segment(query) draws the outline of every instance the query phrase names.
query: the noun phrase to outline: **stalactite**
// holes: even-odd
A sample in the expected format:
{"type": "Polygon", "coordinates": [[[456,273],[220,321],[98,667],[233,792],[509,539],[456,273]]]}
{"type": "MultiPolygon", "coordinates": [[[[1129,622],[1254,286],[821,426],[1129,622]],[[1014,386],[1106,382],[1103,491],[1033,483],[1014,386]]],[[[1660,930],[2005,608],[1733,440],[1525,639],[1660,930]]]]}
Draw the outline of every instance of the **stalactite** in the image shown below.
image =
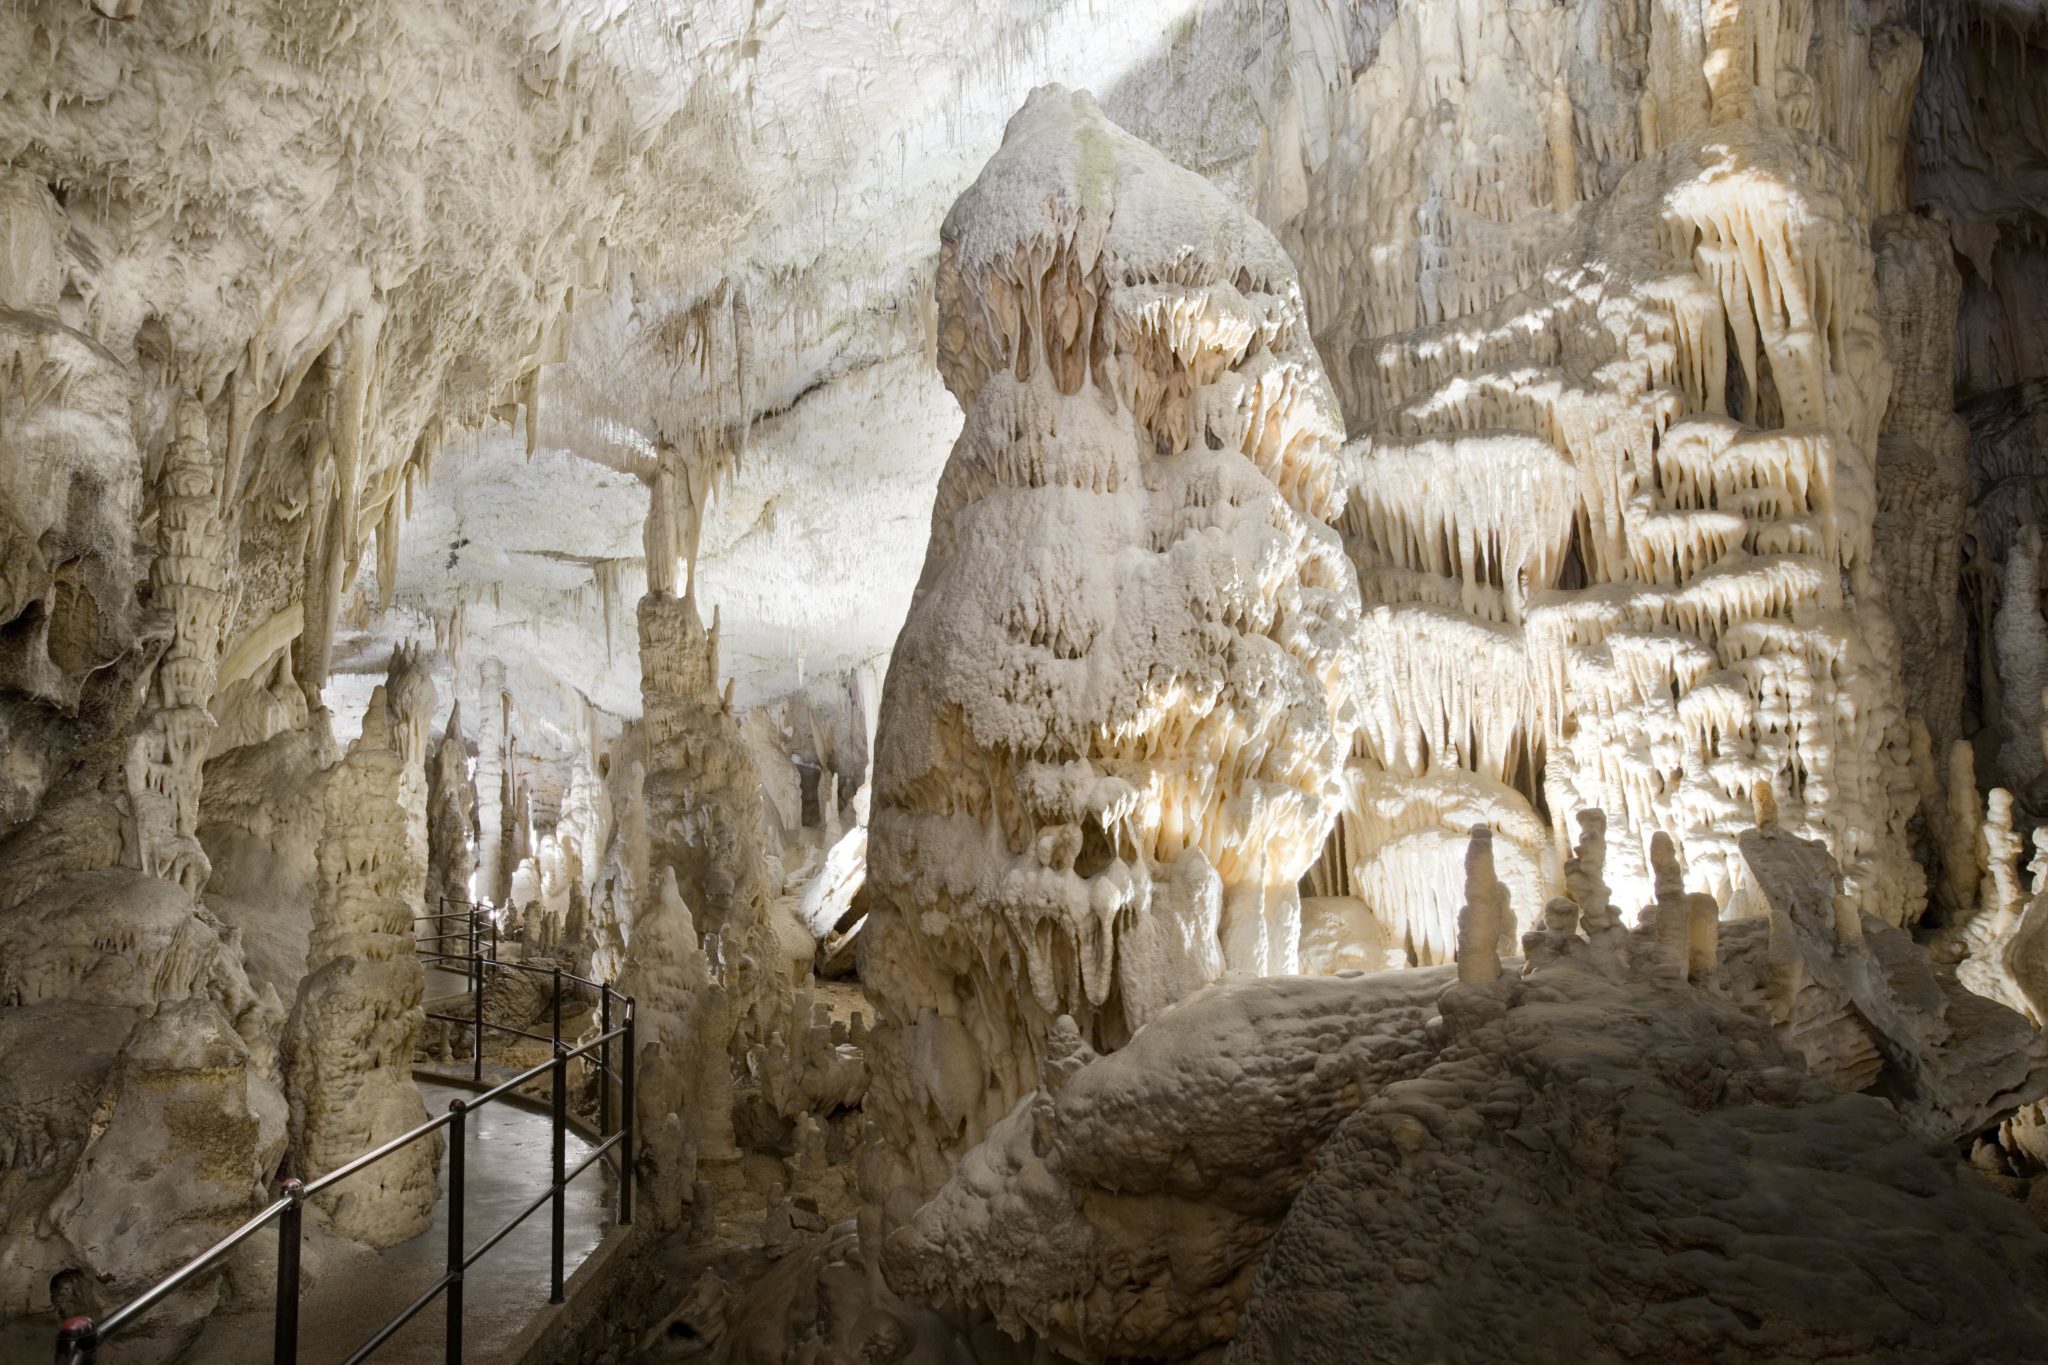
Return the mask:
{"type": "MultiPolygon", "coordinates": [[[[1354,440],[1343,454],[1344,532],[1381,668],[1362,702],[1360,761],[1417,790],[1467,775],[1506,789],[1489,819],[1549,822],[1555,847],[1575,810],[1604,808],[1615,820],[1611,876],[1626,903],[1650,898],[1652,834],[1679,836],[1708,892],[1728,903],[1742,878],[1731,831],[1758,779],[1774,782],[1797,822],[1829,839],[1861,904],[1895,924],[1916,918],[1925,898],[1907,827],[1919,795],[1906,702],[1941,713],[1961,675],[1916,658],[1908,697],[1892,602],[1928,609],[1915,649],[1938,653],[1947,609],[1937,577],[1923,593],[1884,590],[1894,553],[1905,581],[1954,551],[1956,433],[1939,335],[1947,254],[1923,228],[1895,222],[1873,252],[1869,200],[1827,144],[1851,146],[1896,211],[1915,48],[1872,43],[1855,25],[1798,0],[1770,8],[1717,0],[1690,31],[1665,15],[1650,21],[1637,101],[1585,83],[1624,38],[1619,11],[1554,10],[1512,20],[1518,41],[1559,61],[1488,66],[1487,44],[1449,42],[1427,6],[1402,7],[1353,87],[1345,128],[1289,231],[1354,440]],[[1877,544],[1879,463],[1916,470],[1942,502],[1923,526],[1911,501],[1893,505],[1884,545],[1877,544]],[[1805,69],[1817,60],[1870,87],[1881,108],[1836,109],[1805,69]],[[1910,393],[1887,416],[1889,340],[1909,362],[1910,393]]],[[[1388,931],[1440,942],[1449,932],[1440,876],[1423,875],[1407,845],[1365,843],[1351,875],[1388,931]]],[[[1549,898],[1556,874],[1532,856],[1529,917],[1549,898]]],[[[1510,21],[1491,12],[1472,21],[1504,35],[1510,21]]]]}

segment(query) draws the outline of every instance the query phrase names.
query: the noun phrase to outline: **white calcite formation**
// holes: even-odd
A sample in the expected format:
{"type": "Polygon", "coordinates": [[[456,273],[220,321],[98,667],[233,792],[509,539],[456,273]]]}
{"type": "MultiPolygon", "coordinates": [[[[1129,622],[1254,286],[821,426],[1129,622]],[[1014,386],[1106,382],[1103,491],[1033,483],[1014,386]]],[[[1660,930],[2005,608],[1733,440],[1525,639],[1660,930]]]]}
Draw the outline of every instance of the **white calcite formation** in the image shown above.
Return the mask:
{"type": "Polygon", "coordinates": [[[1838,871],[1825,846],[1772,827],[1745,832],[1740,845],[1773,910],[1714,932],[1714,902],[1673,883],[1677,849],[1659,844],[1667,885],[1630,931],[1610,916],[1595,825],[1574,859],[1576,899],[1554,898],[1509,964],[1493,931],[1501,889],[1485,836],[1468,845],[1466,940],[1455,968],[1213,985],[1169,1009],[1115,1053],[1097,1057],[1068,1020],[1054,1028],[1039,1085],[963,1159],[945,1187],[884,1241],[879,1263],[894,1293],[966,1316],[987,1312],[1010,1334],[1085,1361],[1126,1358],[1314,1361],[1682,1356],[1703,1311],[1726,1316],[1714,1335],[1731,1359],[1770,1361],[1860,1354],[1912,1359],[1996,1358],[2040,1340],[2038,1227],[1930,1147],[1975,1133],[2048,1089],[2048,1047],[2017,1015],[1940,982],[1923,951],[1881,919],[1840,915],[1838,871]],[[1940,1283],[1913,1294],[1885,1291],[1859,1311],[1803,1286],[1812,1266],[1844,1264],[1891,1287],[1940,1261],[1940,1283]],[[1867,1069],[1825,1065],[1813,1025],[1823,1015],[1880,1037],[1867,1069]],[[1526,1283],[1558,1316],[1540,1341],[1495,1301],[1526,1283]],[[1931,1303],[1972,1306],[1967,1324],[1926,1312],[1931,1303]]]}
{"type": "Polygon", "coordinates": [[[638,1063],[635,1119],[655,1217],[665,1226],[674,1227],[689,1199],[699,1159],[722,1160],[738,1155],[733,1141],[731,1048],[732,1010],[728,994],[699,941],[693,916],[680,895],[673,869],[663,868],[656,893],[634,918],[632,938],[616,983],[621,993],[633,999],[636,1034],[643,1041],[638,1063]]]}
{"type": "Polygon", "coordinates": [[[1110,124],[1086,94],[1041,89],[1009,125],[1002,149],[949,215],[941,237],[938,362],[967,419],[940,484],[926,566],[883,691],[868,860],[870,919],[859,940],[862,982],[880,1012],[867,1109],[908,1162],[902,1175],[925,1187],[1035,1084],[1052,1020],[1069,1015],[1091,1046],[1120,1046],[1141,1023],[1227,969],[1262,974],[1295,971],[1301,942],[1298,883],[1334,819],[1361,663],[1352,572],[1331,529],[1337,413],[1311,347],[1292,268],[1271,236],[1207,185],[1110,124]]]}
{"type": "MultiPolygon", "coordinates": [[[[190,997],[163,1004],[131,1033],[108,1079],[86,1144],[68,1187],[50,1204],[51,1229],[75,1249],[85,1264],[113,1272],[98,1288],[112,1297],[139,1292],[212,1246],[248,1215],[253,1191],[262,1190],[286,1150],[287,1110],[284,1098],[257,1066],[231,1021],[209,999],[190,997]],[[152,1191],[176,1190],[175,1203],[152,1191]]],[[[217,1282],[143,1326],[143,1336],[176,1337],[203,1317],[225,1288],[217,1282]]]]}
{"type": "MultiPolygon", "coordinates": [[[[252,983],[274,987],[282,1000],[293,999],[306,969],[306,954],[320,882],[316,852],[325,826],[324,791],[334,757],[324,737],[302,724],[227,751],[206,763],[198,835],[211,868],[203,898],[205,908],[238,937],[252,983]]],[[[287,695],[301,697],[294,683],[287,695]]]]}
{"type": "MultiPolygon", "coordinates": [[[[1906,209],[1905,130],[1921,42],[1886,5],[1781,3],[1393,6],[1370,64],[1355,76],[1329,153],[1286,231],[1354,441],[1345,449],[1343,533],[1358,566],[1372,685],[1360,703],[1360,802],[1344,848],[1354,888],[1419,962],[1445,961],[1452,949],[1456,842],[1474,812],[1496,826],[1502,875],[1512,886],[1555,884],[1554,856],[1576,811],[1598,807],[1612,816],[1610,876],[1627,901],[1651,894],[1650,839],[1660,829],[1680,837],[1698,882],[1725,904],[1742,889],[1734,838],[1758,781],[1775,787],[1788,824],[1828,841],[1862,905],[1894,924],[1918,917],[1924,881],[1907,833],[1918,795],[1894,606],[1927,611],[1908,637],[1922,654],[1956,646],[1939,575],[1955,551],[1954,437],[1941,314],[1954,271],[1906,209]],[[1929,505],[1899,497],[1890,520],[1926,519],[1897,541],[1876,538],[1886,437],[1897,460],[1928,464],[1929,505]],[[1887,351],[1925,329],[1924,355],[1905,354],[1911,388],[1887,415],[1896,370],[1887,351]]],[[[1916,661],[1913,703],[1955,705],[1955,675],[1916,661]]],[[[1530,929],[1547,897],[1516,895],[1515,914],[1530,929]]]]}
{"type": "MultiPolygon", "coordinates": [[[[518,0],[32,0],[0,6],[0,1320],[0,1357],[71,1310],[102,1313],[260,1209],[280,1173],[317,1176],[423,1119],[416,915],[487,900],[508,953],[612,981],[639,998],[639,1195],[664,1265],[708,1266],[660,1323],[631,1323],[640,1358],[748,1362],[2031,1359],[2044,1354],[2042,1239],[2001,1191],[2048,1212],[2048,624],[2041,569],[2048,502],[2048,7],[2039,0],[930,0],[518,0]]],[[[427,1227],[436,1152],[424,1144],[341,1187],[315,1219],[375,1244],[427,1227]]],[[[126,1350],[213,1357],[190,1332],[267,1296],[268,1242],[156,1308],[126,1350]]],[[[545,979],[504,974],[485,993],[490,1019],[545,1017],[545,979]]],[[[318,1229],[308,1279],[355,1273],[318,1229]]]]}
{"type": "MultiPolygon", "coordinates": [[[[427,774],[428,874],[423,915],[465,914],[473,900],[470,881],[475,873],[477,834],[477,793],[470,771],[469,743],[462,729],[459,703],[451,708],[442,738],[433,751],[433,760],[427,774]]],[[[428,929],[429,934],[467,933],[466,923],[441,920],[428,929]]],[[[436,951],[468,951],[446,941],[436,951]]]]}
{"type": "Polygon", "coordinates": [[[135,862],[146,872],[175,882],[196,897],[211,872],[198,836],[202,774],[215,724],[207,705],[214,694],[227,621],[230,542],[220,513],[221,471],[216,467],[218,446],[209,445],[204,408],[189,397],[179,403],[175,436],[167,451],[156,504],[158,545],[150,572],[150,603],[170,617],[171,635],[155,676],[155,711],[131,742],[127,765],[128,829],[135,862]]]}
{"type": "MultiPolygon", "coordinates": [[[[421,900],[425,865],[412,859],[402,794],[408,786],[400,753],[410,721],[379,687],[365,716],[363,731],[326,783],[324,828],[318,851],[320,883],[303,982],[284,1037],[294,1174],[314,1180],[426,1121],[427,1114],[410,1068],[423,1026],[424,973],[415,952],[414,920],[421,900]]],[[[345,1236],[384,1247],[406,1240],[425,1230],[435,1200],[439,1137],[414,1143],[337,1186],[318,1200],[332,1227],[345,1236]]],[[[431,708],[431,684],[421,697],[402,659],[391,672],[400,692],[431,708]]]]}
{"type": "Polygon", "coordinates": [[[1069,1018],[1058,1021],[1049,1037],[1040,1088],[1016,1106],[964,1159],[948,1184],[886,1243],[883,1266],[896,1293],[960,1312],[986,1310],[1015,1337],[1034,1336],[1074,1359],[1184,1358],[1229,1340],[1261,1249],[1306,1181],[1316,1153],[1346,1115],[1387,1084],[1419,1074],[1437,1055],[1430,1027],[1450,974],[1441,968],[1346,979],[1263,981],[1205,987],[1163,1013],[1117,1052],[1097,1058],[1069,1018]]]}
{"type": "MultiPolygon", "coordinates": [[[[727,695],[717,687],[717,628],[705,629],[693,598],[656,590],[642,598],[639,609],[643,698],[642,740],[648,758],[638,819],[646,839],[641,904],[645,908],[671,884],[703,924],[701,930],[726,993],[723,1043],[742,1068],[750,1048],[790,1035],[793,974],[808,968],[808,941],[796,950],[783,941],[770,914],[780,883],[763,817],[759,781],[727,695]]],[[[721,1035],[707,1030],[701,1044],[715,1048],[721,1035]]]]}

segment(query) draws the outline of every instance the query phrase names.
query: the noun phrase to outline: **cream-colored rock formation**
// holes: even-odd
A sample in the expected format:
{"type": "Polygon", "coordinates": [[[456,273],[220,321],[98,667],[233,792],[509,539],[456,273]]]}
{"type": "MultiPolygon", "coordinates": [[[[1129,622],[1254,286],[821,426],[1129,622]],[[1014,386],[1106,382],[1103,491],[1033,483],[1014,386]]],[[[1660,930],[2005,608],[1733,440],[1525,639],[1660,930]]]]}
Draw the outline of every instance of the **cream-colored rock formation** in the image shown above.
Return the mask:
{"type": "Polygon", "coordinates": [[[699,1159],[722,1160],[737,1155],[733,1140],[731,1047],[733,1005],[724,982],[716,979],[672,870],[664,867],[655,896],[635,915],[633,937],[617,980],[620,991],[635,1000],[635,1027],[646,1044],[640,1055],[640,1077],[636,1108],[654,1215],[666,1225],[674,1226],[689,1199],[699,1159]]]}
{"type": "Polygon", "coordinates": [[[1068,1015],[1093,1046],[1119,1046],[1148,1018],[1226,970],[1278,975],[1297,969],[1301,936],[1298,884],[1334,819],[1361,668],[1353,578],[1332,530],[1336,411],[1312,349],[1292,268],[1270,234],[1211,188],[1112,125],[1085,93],[1038,91],[1009,125],[1002,149],[946,219],[939,274],[939,365],[967,420],[941,481],[926,568],[883,690],[868,863],[870,914],[859,949],[863,984],[880,1011],[868,1107],[903,1153],[906,1177],[926,1188],[1034,1083],[1052,1021],[1068,1015]]]}
{"type": "MultiPolygon", "coordinates": [[[[1863,904],[1894,924],[1918,918],[1924,895],[1906,831],[1918,798],[1895,606],[1912,609],[1913,695],[1931,732],[1954,735],[1956,627],[1941,575],[1955,563],[1957,431],[1946,388],[1955,274],[1928,225],[1907,213],[1906,126],[1922,42],[1887,6],[1786,3],[1685,6],[1398,6],[1351,90],[1330,153],[1286,233],[1349,424],[1342,531],[1359,568],[1374,686],[1362,703],[1358,820],[1345,831],[1351,883],[1420,962],[1449,957],[1456,840],[1472,810],[1511,836],[1498,846],[1513,883],[1555,884],[1554,856],[1575,811],[1598,807],[1613,817],[1611,879],[1628,901],[1650,893],[1649,839],[1658,830],[1678,835],[1703,886],[1726,904],[1743,878],[1733,841],[1757,781],[1773,784],[1788,822],[1829,842],[1863,904]],[[1912,470],[1881,495],[1885,451],[1912,470]],[[1880,541],[1878,524],[1913,523],[1880,541]]],[[[1543,899],[1525,896],[1516,912],[1532,928],[1543,899]]]]}
{"type": "Polygon", "coordinates": [[[1400,1341],[1367,1358],[1533,1352],[1545,1359],[1681,1350],[1689,1320],[1654,1308],[1673,1275],[1751,1327],[1715,1336],[1744,1359],[1815,1359],[1832,1350],[1901,1350],[1908,1359],[1945,1359],[1942,1332],[1905,1303],[1863,1320],[1782,1285],[1761,1227],[1800,1226],[1808,1255],[1901,1269],[1982,1217],[1973,1245],[1998,1291],[1966,1274],[1934,1293],[1984,1310],[1968,1330],[1980,1355],[2016,1348],[2041,1329],[2023,1291],[2041,1231],[1921,1144],[1962,1138],[2048,1089],[2048,1048],[2022,1018],[1940,981],[1923,950],[1878,918],[1838,919],[1839,872],[1825,846],[1774,827],[1745,832],[1740,848],[1773,909],[1697,942],[1685,893],[1646,906],[1634,931],[1606,922],[1594,848],[1580,849],[1579,901],[1557,897],[1506,972],[1494,925],[1500,888],[1485,835],[1468,844],[1467,938],[1456,967],[1212,985],[1166,1012],[1118,1052],[1098,1057],[1063,1020],[1037,1088],[964,1159],[943,1190],[887,1239],[881,1263],[896,1294],[990,1315],[1016,1336],[1044,1341],[1075,1359],[1192,1358],[1220,1347],[1248,1360],[1351,1360],[1362,1341],[1400,1341]],[[1611,1267],[1596,1289],[1589,1267],[1556,1284],[1557,1337],[1512,1348],[1486,1294],[1582,1261],[1611,1267]],[[1847,1210],[1842,1195],[1913,1152],[1916,1190],[1847,1210]],[[1760,1186],[1813,1206],[1793,1224],[1741,1193],[1760,1186]],[[1679,1197],[1715,1239],[1687,1238],[1660,1212],[1663,1198],[1679,1197]],[[1871,1229],[1889,1223],[1902,1239],[1880,1250],[1871,1229]],[[1442,1276],[1439,1266],[1469,1263],[1473,1276],[1442,1276]]]}
{"type": "Polygon", "coordinates": [[[2034,1282],[2040,1227],[1973,1174],[1933,1154],[1880,1097],[1839,1091],[1801,1070],[1765,1020],[1730,1006],[1712,990],[1625,969],[1574,937],[1554,962],[1489,986],[1459,985],[1441,998],[1447,1050],[1421,1074],[1380,1089],[1338,1126],[1272,1239],[1223,1359],[1242,1362],[1355,1360],[1364,1341],[1375,1360],[1427,1357],[1553,1361],[1684,1356],[1706,1340],[1721,1359],[1765,1361],[1865,1357],[1925,1362],[2027,1355],[2043,1337],[2034,1282]],[[1502,1303],[1516,1284],[1546,1305],[1540,1335],[1502,1303]],[[1852,1282],[1915,1287],[1842,1297],[1823,1288],[1852,1282]]]}
{"type": "MultiPolygon", "coordinates": [[[[373,693],[362,732],[327,782],[318,862],[320,882],[303,979],[285,1034],[286,1089],[291,1101],[291,1149],[294,1174],[313,1180],[426,1121],[426,1109],[409,1071],[424,1024],[424,972],[416,954],[414,921],[424,892],[425,863],[412,855],[406,751],[421,757],[425,744],[412,735],[420,710],[432,710],[432,689],[405,658],[393,658],[389,685],[373,693]]],[[[318,1200],[332,1227],[342,1235],[382,1247],[405,1241],[427,1228],[435,1195],[439,1140],[412,1144],[337,1186],[318,1200]]]]}
{"type": "MultiPolygon", "coordinates": [[[[451,708],[440,743],[434,748],[432,764],[427,773],[428,871],[423,915],[465,914],[473,900],[471,884],[475,871],[478,830],[477,795],[470,769],[469,742],[462,729],[459,702],[451,708]]],[[[456,921],[438,921],[433,934],[466,932],[467,925],[456,921]]],[[[440,951],[467,951],[445,943],[440,951]]]]}
{"type": "MultiPolygon", "coordinates": [[[[2042,563],[2048,500],[2048,7],[2039,0],[1017,0],[1009,4],[718,0],[29,0],[0,6],[0,1357],[46,1358],[51,1317],[110,1309],[265,1204],[280,1173],[316,1176],[426,1118],[419,915],[482,901],[508,954],[609,981],[638,997],[638,1182],[651,1275],[585,1356],[779,1363],[1496,1359],[2034,1359],[2048,1190],[2048,625],[2042,563]]],[[[323,1200],[308,1247],[314,1293],[428,1225],[437,1155],[423,1145],[323,1200]]],[[[267,1242],[161,1305],[129,1349],[213,1360],[267,1288],[267,1242]]],[[[484,992],[486,1017],[527,1027],[548,1014],[545,978],[503,975],[484,992]]]]}

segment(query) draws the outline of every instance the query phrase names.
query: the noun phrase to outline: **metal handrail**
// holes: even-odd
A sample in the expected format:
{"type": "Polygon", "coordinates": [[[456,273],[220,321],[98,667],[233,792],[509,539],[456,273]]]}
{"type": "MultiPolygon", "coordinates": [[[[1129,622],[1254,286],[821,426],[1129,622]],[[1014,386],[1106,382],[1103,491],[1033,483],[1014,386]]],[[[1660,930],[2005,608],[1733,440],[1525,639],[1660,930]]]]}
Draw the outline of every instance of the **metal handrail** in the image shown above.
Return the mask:
{"type": "MultiPolygon", "coordinates": [[[[552,1039],[514,1029],[505,1030],[552,1043],[552,1057],[504,1081],[471,1100],[452,1099],[447,1112],[309,1182],[285,1179],[280,1196],[226,1237],[100,1321],[82,1315],[64,1320],[56,1337],[56,1365],[90,1365],[100,1344],[210,1268],[276,1218],[279,1230],[273,1360],[278,1365],[297,1360],[303,1202],[394,1153],[447,1127],[454,1131],[450,1142],[446,1272],[346,1359],[345,1365],[365,1360],[436,1298],[446,1294],[445,1360],[452,1365],[462,1359],[463,1278],[466,1271],[543,1204],[552,1204],[550,1303],[563,1303],[566,1186],[614,1148],[619,1150],[618,1225],[632,1225],[636,1048],[634,1000],[606,985],[555,970],[552,1039]],[[551,1073],[552,1179],[540,1195],[472,1252],[464,1249],[465,1133],[468,1114],[537,1079],[543,1073],[551,1073]],[[579,1059],[600,1077],[599,1143],[572,1171],[566,1169],[567,1063],[579,1059]],[[560,987],[570,980],[599,991],[600,1022],[598,1035],[572,1048],[561,1040],[560,987]],[[612,1131],[611,1079],[620,1085],[620,1127],[612,1131]],[[621,1040],[624,1053],[621,1070],[611,1068],[611,1044],[621,1040]],[[623,1023],[612,1027],[614,999],[624,1002],[623,1023]]],[[[442,956],[470,965],[476,1003],[471,1021],[475,1029],[476,1080],[481,1084],[483,1028],[489,1027],[482,1018],[482,987],[489,968],[549,971],[483,956],[478,909],[468,910],[470,957],[442,956]]]]}

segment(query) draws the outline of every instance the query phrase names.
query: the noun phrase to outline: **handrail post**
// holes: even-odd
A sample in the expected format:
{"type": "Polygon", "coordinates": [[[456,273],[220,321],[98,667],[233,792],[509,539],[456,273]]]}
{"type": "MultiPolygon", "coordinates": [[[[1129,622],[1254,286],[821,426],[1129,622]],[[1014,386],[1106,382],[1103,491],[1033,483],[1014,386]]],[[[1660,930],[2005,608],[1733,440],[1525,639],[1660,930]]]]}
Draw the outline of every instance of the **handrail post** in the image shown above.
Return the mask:
{"type": "Polygon", "coordinates": [[[619,1222],[621,1226],[630,1226],[632,1221],[635,1162],[634,1139],[636,1114],[635,1103],[635,1006],[633,996],[625,998],[621,1099],[621,1154],[620,1207],[619,1222]]]}
{"type": "Polygon", "coordinates": [[[473,1080],[480,1086],[483,1076],[484,1034],[484,964],[481,958],[473,959],[476,969],[476,977],[473,998],[473,1080]]]}
{"type": "Polygon", "coordinates": [[[598,1068],[600,1121],[598,1131],[601,1140],[611,1136],[611,1107],[610,1042],[608,1036],[611,1031],[611,988],[606,984],[600,988],[600,1041],[597,1054],[598,1068]]]}
{"type": "Polygon", "coordinates": [[[281,1193],[290,1201],[280,1213],[278,1232],[277,1274],[273,1356],[274,1365],[294,1365],[297,1360],[301,1280],[300,1267],[304,1189],[302,1182],[294,1177],[283,1182],[281,1193]]]}
{"type": "Polygon", "coordinates": [[[82,1315],[68,1318],[62,1323],[56,1340],[55,1365],[86,1365],[93,1360],[98,1339],[96,1328],[91,1317],[82,1315]]]}
{"type": "Polygon", "coordinates": [[[450,1100],[449,1111],[451,1115],[447,1229],[446,1269],[450,1279],[446,1292],[445,1360],[448,1365],[459,1365],[462,1359],[464,1244],[466,1102],[460,1096],[450,1100]]]}
{"type": "Polygon", "coordinates": [[[551,1041],[558,1049],[562,1042],[561,1024],[562,1000],[562,971],[558,964],[552,971],[552,988],[551,1041]]]}
{"type": "Polygon", "coordinates": [[[551,1284],[549,1303],[558,1304],[564,1302],[564,1249],[566,1170],[566,1090],[567,1050],[558,1039],[554,1045],[552,1108],[551,1284]]]}

